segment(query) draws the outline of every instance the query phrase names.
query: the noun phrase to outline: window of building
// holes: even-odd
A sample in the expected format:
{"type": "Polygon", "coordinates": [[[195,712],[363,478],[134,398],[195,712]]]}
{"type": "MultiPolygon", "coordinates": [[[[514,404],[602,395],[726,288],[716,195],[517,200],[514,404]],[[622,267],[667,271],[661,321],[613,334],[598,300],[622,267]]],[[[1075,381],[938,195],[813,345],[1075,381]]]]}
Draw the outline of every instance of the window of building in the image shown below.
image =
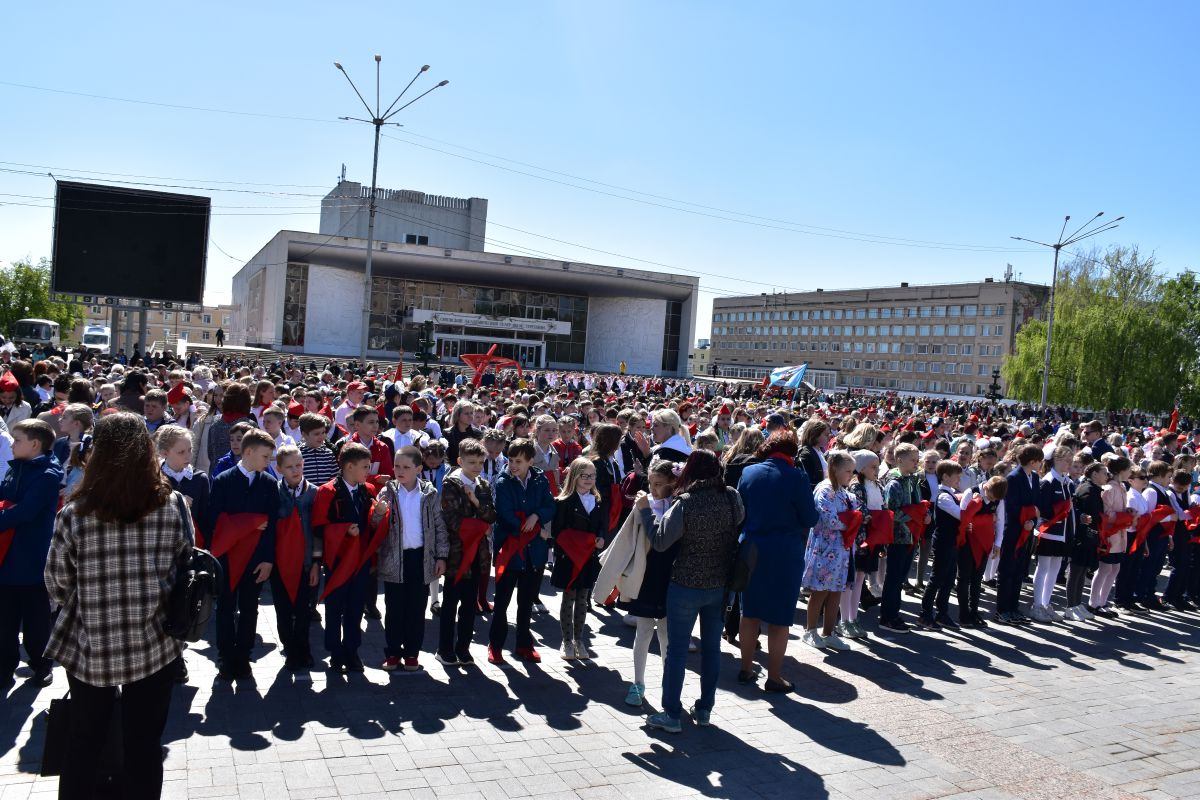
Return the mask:
{"type": "Polygon", "coordinates": [[[933,336],[937,337],[941,337],[945,336],[945,325],[933,325],[933,336]]]}
{"type": "Polygon", "coordinates": [[[899,371],[900,367],[900,362],[897,360],[892,360],[888,362],[888,369],[891,371],[899,371]]]}
{"type": "MultiPolygon", "coordinates": [[[[990,374],[990,370],[987,364],[979,364],[977,374],[981,376],[985,376],[990,374]]],[[[969,366],[968,364],[963,366],[969,366]]]]}
{"type": "Polygon", "coordinates": [[[930,354],[941,354],[943,351],[943,346],[939,344],[930,345],[930,354]]]}
{"type": "Polygon", "coordinates": [[[945,352],[949,355],[957,355],[958,346],[955,344],[947,344],[945,352]]]}
{"type": "Polygon", "coordinates": [[[992,336],[991,332],[992,326],[985,324],[980,327],[980,335],[985,336],[983,337],[992,336]]]}
{"type": "Polygon", "coordinates": [[[842,309],[836,309],[833,311],[832,318],[835,320],[840,320],[844,318],[844,313],[842,309]]]}
{"type": "Polygon", "coordinates": [[[941,386],[940,382],[936,381],[931,381],[929,385],[929,391],[934,392],[938,392],[941,390],[941,386]]]}
{"type": "Polygon", "coordinates": [[[929,354],[929,344],[917,344],[917,354],[929,354]]]}
{"type": "Polygon", "coordinates": [[[173,321],[174,316],[173,312],[163,312],[163,322],[169,322],[173,321]]]}
{"type": "Polygon", "coordinates": [[[868,319],[879,319],[879,308],[869,308],[868,311],[868,319]]]}
{"type": "Polygon", "coordinates": [[[201,338],[204,342],[210,340],[211,335],[209,331],[203,330],[201,333],[201,338]]]}
{"type": "Polygon", "coordinates": [[[963,325],[963,335],[965,336],[972,337],[976,335],[976,326],[973,324],[963,325]]]}
{"type": "Polygon", "coordinates": [[[222,327],[229,326],[231,323],[231,315],[226,314],[222,316],[222,327]]]}
{"type": "Polygon", "coordinates": [[[971,365],[967,363],[959,364],[959,374],[971,374],[971,365]]]}
{"type": "Polygon", "coordinates": [[[828,343],[826,342],[821,342],[820,345],[820,351],[823,352],[828,352],[828,343]]]}
{"type": "Polygon", "coordinates": [[[993,311],[993,307],[989,305],[983,305],[981,308],[981,316],[992,316],[993,311]]]}
{"type": "Polygon", "coordinates": [[[954,362],[949,362],[944,364],[944,372],[947,374],[954,374],[957,370],[957,366],[954,362]]]}
{"type": "Polygon", "coordinates": [[[932,307],[920,307],[919,312],[919,316],[922,318],[927,318],[931,316],[932,312],[932,307]]]}
{"type": "Polygon", "coordinates": [[[867,317],[867,313],[865,309],[855,309],[855,319],[861,320],[865,320],[867,317]]]}
{"type": "Polygon", "coordinates": [[[841,359],[841,369],[850,369],[851,359],[841,359]]]}
{"type": "Polygon", "coordinates": [[[171,328],[165,327],[163,330],[163,335],[164,339],[169,339],[171,335],[171,328]]]}
{"type": "Polygon", "coordinates": [[[961,344],[960,355],[972,355],[973,349],[973,345],[969,344],[961,344]]]}
{"type": "Polygon", "coordinates": [[[822,310],[822,314],[821,318],[825,320],[831,319],[831,313],[829,309],[822,310]]]}
{"type": "Polygon", "coordinates": [[[947,326],[947,334],[950,336],[957,336],[961,335],[961,326],[954,324],[947,326]]]}
{"type": "Polygon", "coordinates": [[[854,342],[854,352],[859,353],[863,352],[863,342],[854,342]]]}
{"type": "Polygon", "coordinates": [[[919,325],[919,336],[924,337],[929,337],[931,334],[931,325],[919,325]]]}
{"type": "Polygon", "coordinates": [[[947,310],[948,316],[953,317],[957,317],[961,316],[962,311],[962,307],[957,305],[949,306],[947,310]]]}
{"type": "Polygon", "coordinates": [[[1005,312],[1005,306],[1003,304],[995,306],[995,316],[1003,316],[1005,312]]]}
{"type": "Polygon", "coordinates": [[[901,372],[913,372],[913,362],[909,361],[903,361],[901,367],[901,372]]]}
{"type": "Polygon", "coordinates": [[[922,380],[917,380],[919,381],[915,381],[915,391],[925,391],[927,386],[926,382],[922,380]]]}
{"type": "Polygon", "coordinates": [[[839,352],[842,350],[841,343],[836,341],[831,343],[830,348],[831,352],[839,352]]]}
{"type": "Polygon", "coordinates": [[[938,306],[933,308],[933,317],[946,317],[946,306],[938,306]]]}
{"type": "Polygon", "coordinates": [[[1002,336],[1004,327],[1003,325],[995,325],[993,329],[993,336],[1002,336]]]}
{"type": "MultiPolygon", "coordinates": [[[[303,346],[305,342],[307,288],[309,265],[304,263],[289,263],[286,268],[285,285],[283,336],[282,343],[286,346],[303,346]]],[[[372,313],[371,324],[377,323],[376,315],[372,313]]],[[[375,300],[374,295],[372,299],[374,305],[375,300]]]]}
{"type": "Polygon", "coordinates": [[[865,345],[865,351],[868,353],[875,353],[876,349],[875,343],[871,342],[867,342],[865,345]]]}
{"type": "Polygon", "coordinates": [[[861,369],[862,364],[861,360],[854,360],[853,363],[853,368],[857,370],[857,369],[861,369]]]}
{"type": "Polygon", "coordinates": [[[908,354],[914,354],[914,345],[910,343],[904,343],[903,346],[903,353],[907,355],[908,354]]]}
{"type": "Polygon", "coordinates": [[[874,336],[878,335],[877,332],[877,326],[871,325],[866,327],[866,335],[870,336],[874,336]]]}
{"type": "Polygon", "coordinates": [[[917,336],[917,325],[904,325],[904,335],[909,336],[917,336]]]}
{"type": "Polygon", "coordinates": [[[942,366],[940,362],[928,362],[928,371],[932,373],[940,373],[942,366]]]}
{"type": "Polygon", "coordinates": [[[865,335],[865,326],[854,326],[854,334],[857,336],[861,336],[865,335]]]}
{"type": "Polygon", "coordinates": [[[926,372],[926,362],[920,361],[915,362],[916,372],[918,373],[922,373],[926,372]]]}
{"type": "Polygon", "coordinates": [[[427,235],[410,234],[406,234],[405,239],[405,244],[416,245],[429,245],[429,239],[427,235]]]}
{"type": "Polygon", "coordinates": [[[873,360],[863,360],[863,369],[869,370],[874,368],[874,364],[873,360]]]}
{"type": "Polygon", "coordinates": [[[880,319],[890,319],[892,316],[892,308],[881,308],[880,311],[880,319]]]}
{"type": "Polygon", "coordinates": [[[963,316],[969,317],[973,317],[977,316],[977,306],[973,305],[967,305],[963,307],[963,316]]]}

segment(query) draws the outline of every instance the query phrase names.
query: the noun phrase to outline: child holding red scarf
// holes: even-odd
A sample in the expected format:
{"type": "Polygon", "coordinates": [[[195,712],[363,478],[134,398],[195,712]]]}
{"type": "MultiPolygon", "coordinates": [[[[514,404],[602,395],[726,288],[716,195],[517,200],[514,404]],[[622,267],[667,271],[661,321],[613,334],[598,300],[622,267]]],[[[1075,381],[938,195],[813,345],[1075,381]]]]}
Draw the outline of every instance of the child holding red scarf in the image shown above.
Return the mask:
{"type": "Polygon", "coordinates": [[[458,443],[458,468],[444,478],[441,496],[442,507],[449,543],[443,604],[439,618],[439,644],[436,659],[446,666],[465,666],[474,663],[469,651],[477,609],[477,597],[480,585],[486,585],[492,557],[487,534],[497,515],[490,484],[481,474],[489,452],[477,439],[464,439],[458,443]]]}
{"type": "Polygon", "coordinates": [[[577,458],[568,467],[563,489],[555,499],[555,512],[551,528],[555,551],[555,561],[550,584],[561,590],[560,626],[562,634],[561,654],[564,660],[589,659],[590,654],[584,641],[588,597],[600,571],[598,552],[604,548],[607,529],[606,509],[597,488],[597,465],[589,459],[577,458]]]}

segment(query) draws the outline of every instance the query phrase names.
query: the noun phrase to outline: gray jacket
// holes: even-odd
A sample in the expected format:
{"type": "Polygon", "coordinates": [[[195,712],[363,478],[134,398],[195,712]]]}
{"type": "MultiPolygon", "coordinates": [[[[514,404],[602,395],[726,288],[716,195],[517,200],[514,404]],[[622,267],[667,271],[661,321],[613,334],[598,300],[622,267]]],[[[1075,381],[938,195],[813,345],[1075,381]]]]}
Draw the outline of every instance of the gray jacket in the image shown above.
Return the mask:
{"type": "MultiPolygon", "coordinates": [[[[424,564],[423,574],[425,583],[431,583],[435,578],[436,561],[448,559],[449,552],[449,539],[443,518],[441,502],[437,490],[432,483],[418,479],[418,484],[421,494],[421,515],[424,544],[423,554],[424,564]]],[[[379,492],[375,500],[380,503],[386,503],[391,512],[388,534],[378,552],[378,577],[386,582],[402,583],[403,569],[402,521],[396,498],[396,481],[388,482],[379,492]]]]}

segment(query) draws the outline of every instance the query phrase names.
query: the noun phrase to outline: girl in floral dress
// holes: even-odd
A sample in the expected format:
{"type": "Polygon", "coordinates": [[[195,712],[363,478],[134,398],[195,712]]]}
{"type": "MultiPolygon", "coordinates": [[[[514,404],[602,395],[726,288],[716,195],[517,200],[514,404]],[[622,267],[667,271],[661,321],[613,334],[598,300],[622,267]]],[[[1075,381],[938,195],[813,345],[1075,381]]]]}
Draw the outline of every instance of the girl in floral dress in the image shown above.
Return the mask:
{"type": "Polygon", "coordinates": [[[813,492],[819,521],[811,530],[805,553],[805,567],[801,584],[810,592],[803,641],[813,647],[846,650],[851,647],[833,631],[838,617],[840,595],[846,588],[850,551],[844,544],[843,532],[846,526],[837,515],[858,508],[858,503],[849,490],[855,466],[854,458],[843,450],[828,454],[828,478],[820,483],[813,492]],[[822,633],[817,634],[817,623],[823,618],[822,633]]]}

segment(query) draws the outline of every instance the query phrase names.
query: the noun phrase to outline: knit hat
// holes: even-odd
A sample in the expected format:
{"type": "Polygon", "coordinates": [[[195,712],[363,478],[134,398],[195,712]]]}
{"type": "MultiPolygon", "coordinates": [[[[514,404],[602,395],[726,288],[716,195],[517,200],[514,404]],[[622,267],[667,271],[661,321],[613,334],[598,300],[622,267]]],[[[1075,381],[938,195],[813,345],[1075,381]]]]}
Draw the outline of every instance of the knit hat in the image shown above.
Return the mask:
{"type": "Polygon", "coordinates": [[[875,452],[865,449],[855,451],[851,454],[855,462],[855,471],[861,473],[871,464],[879,462],[879,457],[875,452]]]}

